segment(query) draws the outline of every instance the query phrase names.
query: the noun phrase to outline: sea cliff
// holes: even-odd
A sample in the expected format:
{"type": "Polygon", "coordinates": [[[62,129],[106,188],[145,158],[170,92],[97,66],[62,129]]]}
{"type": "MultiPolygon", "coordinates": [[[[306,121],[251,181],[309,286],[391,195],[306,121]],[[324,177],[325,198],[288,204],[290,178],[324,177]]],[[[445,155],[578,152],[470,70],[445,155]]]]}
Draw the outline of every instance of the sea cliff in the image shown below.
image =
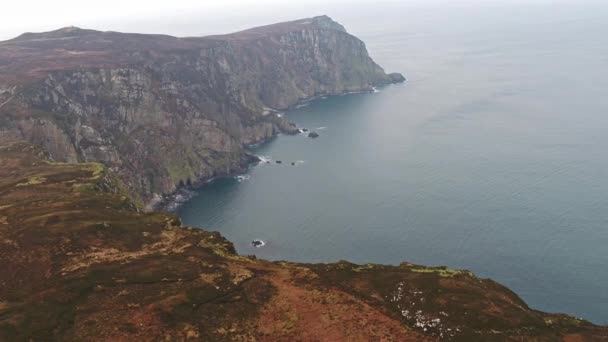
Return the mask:
{"type": "Polygon", "coordinates": [[[535,311],[506,287],[467,271],[402,263],[398,266],[348,263],[314,264],[271,262],[237,254],[232,244],[218,233],[186,227],[175,216],[143,210],[144,204],[183,185],[243,170],[251,161],[242,146],[262,141],[279,133],[296,133],[296,128],[275,113],[313,96],[370,90],[373,86],[404,81],[400,74],[387,74],[369,57],[364,44],[328,17],[316,17],[219,36],[194,38],[102,32],[71,27],[44,33],[28,33],[0,44],[0,260],[0,341],[192,341],[281,341],[306,340],[349,341],[520,340],[555,341],[608,340],[608,329],[571,316],[535,311]]]}
{"type": "Polygon", "coordinates": [[[250,159],[242,149],[246,145],[261,142],[281,132],[291,134],[297,132],[295,127],[275,113],[313,96],[368,90],[377,85],[401,82],[405,79],[399,74],[387,74],[370,57],[363,42],[350,34],[342,26],[326,16],[260,27],[227,35],[197,38],[179,38],[168,36],[105,32],[70,27],[46,33],[27,33],[0,45],[0,135],[20,137],[47,151],[52,159],[59,162],[99,162],[112,169],[125,184],[132,196],[141,203],[148,203],[174,191],[181,185],[194,183],[244,170],[250,159]]]}

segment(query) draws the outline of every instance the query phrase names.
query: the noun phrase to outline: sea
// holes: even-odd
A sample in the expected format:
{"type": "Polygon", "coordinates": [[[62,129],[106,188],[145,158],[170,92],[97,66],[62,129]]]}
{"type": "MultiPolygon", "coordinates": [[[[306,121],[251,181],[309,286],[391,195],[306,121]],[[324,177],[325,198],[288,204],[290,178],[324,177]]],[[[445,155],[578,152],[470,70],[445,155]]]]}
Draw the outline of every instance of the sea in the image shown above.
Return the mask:
{"type": "Polygon", "coordinates": [[[317,8],[291,8],[273,16],[237,17],[224,24],[227,31],[247,26],[315,14],[328,14],[365,42],[373,58],[388,71],[404,73],[407,83],[379,88],[374,92],[317,98],[283,114],[291,121],[320,135],[315,140],[304,135],[281,136],[249,150],[265,161],[237,177],[220,179],[196,190],[193,197],[176,210],[185,224],[219,232],[233,242],[239,253],[267,259],[319,263],[347,260],[357,263],[398,264],[404,262],[471,270],[480,277],[494,279],[516,292],[533,308],[550,312],[561,312],[608,325],[608,2],[602,1],[378,1],[330,2],[317,8]],[[253,247],[252,240],[263,240],[264,246],[253,247]]]}

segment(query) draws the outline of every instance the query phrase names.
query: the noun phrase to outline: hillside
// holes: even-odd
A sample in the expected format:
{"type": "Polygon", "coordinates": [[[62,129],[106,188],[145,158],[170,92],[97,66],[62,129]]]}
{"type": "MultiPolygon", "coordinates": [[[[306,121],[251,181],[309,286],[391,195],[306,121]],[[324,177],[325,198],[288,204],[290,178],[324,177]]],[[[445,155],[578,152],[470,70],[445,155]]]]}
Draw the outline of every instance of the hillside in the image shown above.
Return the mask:
{"type": "Polygon", "coordinates": [[[608,329],[569,316],[548,314],[531,309],[514,293],[491,280],[477,278],[470,272],[440,268],[431,268],[405,263],[398,266],[358,265],[347,262],[331,264],[302,264],[264,261],[236,254],[232,245],[219,234],[180,226],[179,219],[164,214],[141,212],[127,196],[124,187],[111,171],[99,164],[62,164],[48,161],[46,153],[24,142],[0,138],[0,232],[0,258],[3,268],[0,279],[0,340],[131,341],[185,340],[190,339],[226,341],[241,340],[282,341],[305,340],[391,341],[454,340],[468,341],[479,340],[595,341],[608,339],[608,329]]]}

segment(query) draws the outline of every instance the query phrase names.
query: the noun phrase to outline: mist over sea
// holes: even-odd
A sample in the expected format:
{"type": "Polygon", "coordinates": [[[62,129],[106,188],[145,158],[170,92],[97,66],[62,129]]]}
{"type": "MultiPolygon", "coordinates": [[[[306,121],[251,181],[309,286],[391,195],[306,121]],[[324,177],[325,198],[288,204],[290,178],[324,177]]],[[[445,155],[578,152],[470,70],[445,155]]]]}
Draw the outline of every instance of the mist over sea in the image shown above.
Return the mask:
{"type": "MultiPolygon", "coordinates": [[[[214,29],[233,29],[318,14],[328,14],[365,42],[373,58],[389,71],[404,72],[409,82],[370,93],[323,98],[285,114],[292,122],[320,133],[320,138],[282,136],[251,151],[273,162],[252,168],[245,178],[220,180],[199,190],[178,212],[186,224],[219,231],[234,243],[239,252],[269,259],[314,262],[350,261],[398,264],[402,261],[467,269],[508,286],[536,309],[570,314],[608,325],[608,27],[608,3],[594,1],[495,1],[457,4],[414,5],[391,2],[375,5],[328,5],[311,13],[287,7],[266,15],[256,12],[250,17],[236,16],[214,29]],[[263,239],[267,244],[261,248],[251,247],[252,239],[263,239]]],[[[218,20],[207,23],[188,20],[174,31],[202,34],[218,20]]]]}

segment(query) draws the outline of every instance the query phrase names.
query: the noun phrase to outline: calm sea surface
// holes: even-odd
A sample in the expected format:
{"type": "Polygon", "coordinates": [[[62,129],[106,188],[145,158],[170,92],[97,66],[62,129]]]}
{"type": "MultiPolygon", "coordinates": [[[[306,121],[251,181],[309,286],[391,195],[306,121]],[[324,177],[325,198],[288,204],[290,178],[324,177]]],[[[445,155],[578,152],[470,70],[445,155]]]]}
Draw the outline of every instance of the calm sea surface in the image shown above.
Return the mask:
{"type": "Polygon", "coordinates": [[[285,114],[298,125],[317,131],[321,136],[315,140],[302,136],[281,136],[251,152],[282,163],[260,164],[241,179],[221,179],[201,190],[177,211],[186,224],[219,231],[232,241],[240,253],[275,260],[329,262],[344,259],[360,263],[398,263],[402,261],[469,269],[480,276],[492,278],[511,288],[535,308],[553,312],[564,312],[608,325],[608,6],[598,2],[528,3],[421,7],[391,4],[385,6],[329,9],[329,14],[366,42],[373,57],[389,71],[401,71],[409,78],[407,84],[385,87],[378,92],[325,98],[285,114]],[[252,239],[262,239],[268,244],[260,249],[250,246],[252,239]]]}

